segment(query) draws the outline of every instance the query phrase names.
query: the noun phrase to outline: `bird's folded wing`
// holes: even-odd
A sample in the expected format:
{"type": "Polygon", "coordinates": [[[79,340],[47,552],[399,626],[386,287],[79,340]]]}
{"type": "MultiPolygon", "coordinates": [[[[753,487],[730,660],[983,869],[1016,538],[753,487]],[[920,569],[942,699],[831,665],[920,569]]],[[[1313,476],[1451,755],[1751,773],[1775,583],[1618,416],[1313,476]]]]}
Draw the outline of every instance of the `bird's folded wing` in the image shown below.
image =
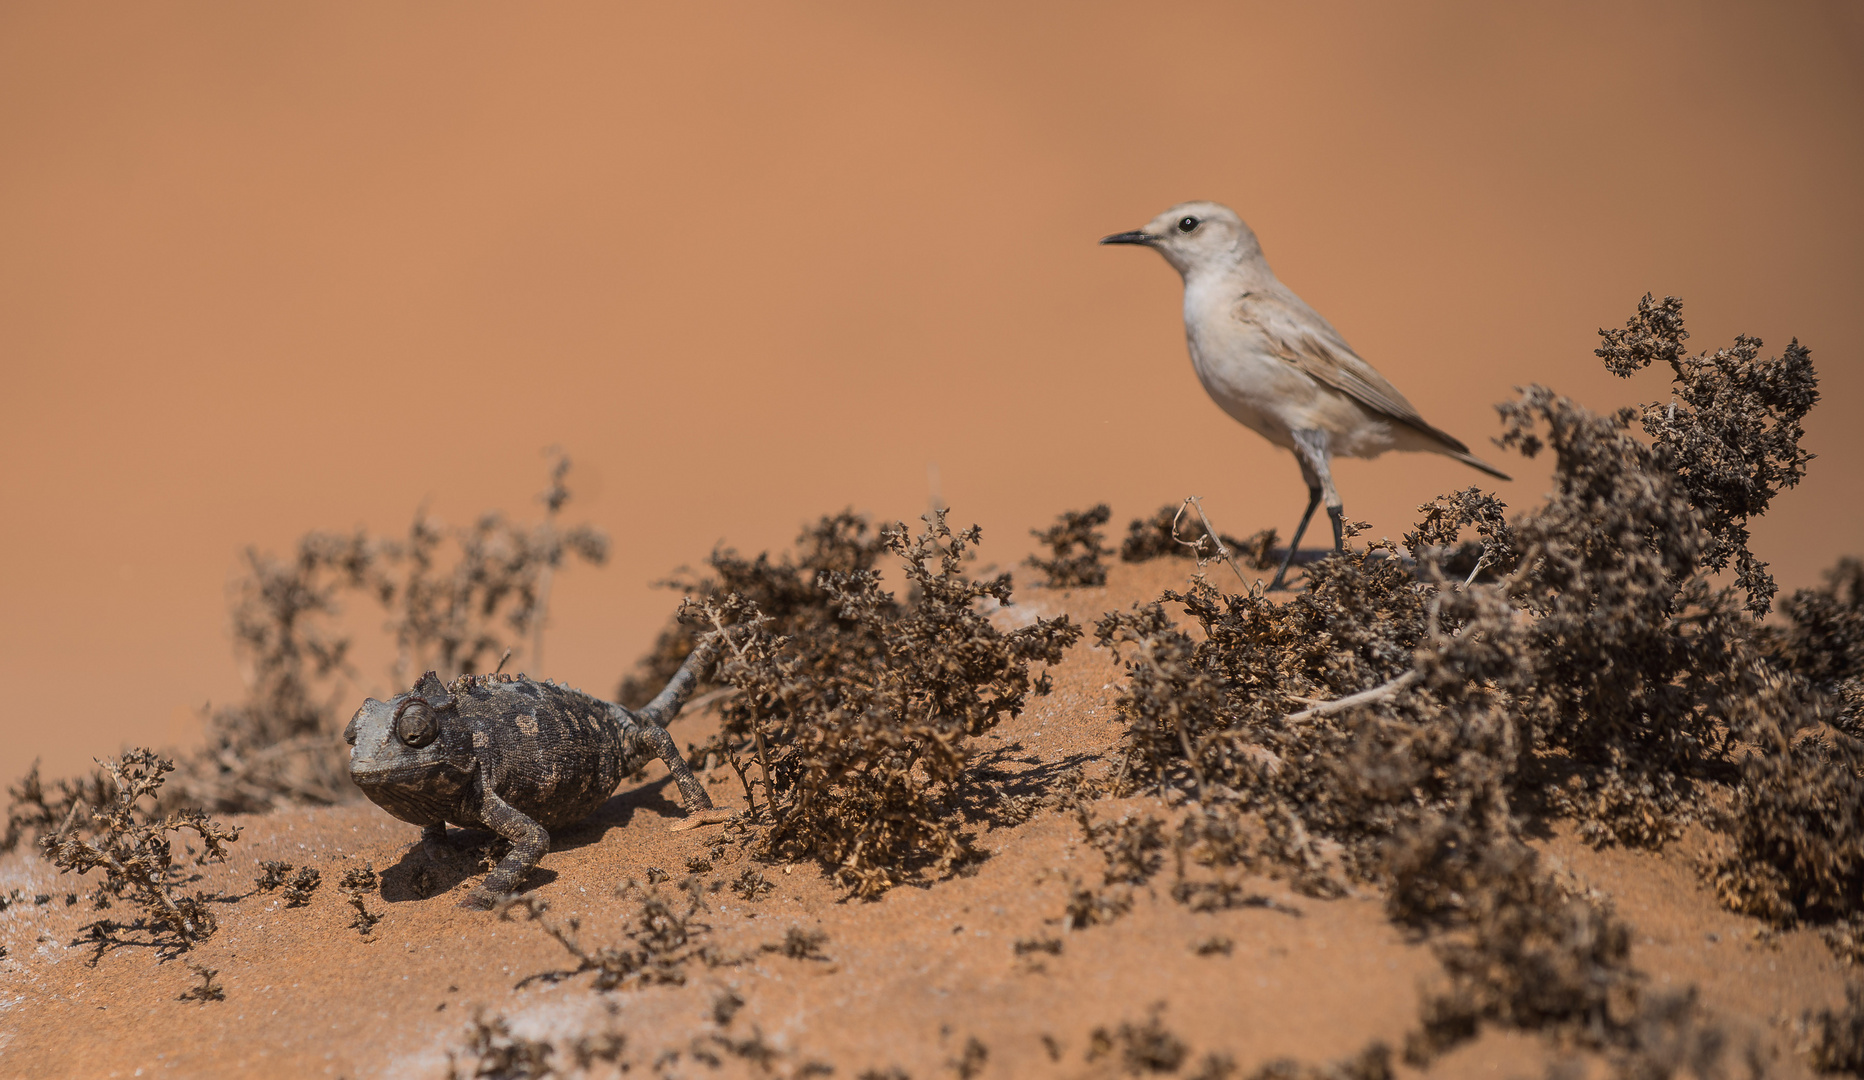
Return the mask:
{"type": "Polygon", "coordinates": [[[1426,422],[1406,398],[1380,374],[1356,354],[1329,323],[1291,293],[1283,296],[1252,293],[1244,295],[1235,312],[1238,319],[1256,328],[1280,357],[1321,383],[1353,398],[1365,407],[1433,437],[1458,452],[1467,453],[1469,449],[1461,441],[1426,422]]]}

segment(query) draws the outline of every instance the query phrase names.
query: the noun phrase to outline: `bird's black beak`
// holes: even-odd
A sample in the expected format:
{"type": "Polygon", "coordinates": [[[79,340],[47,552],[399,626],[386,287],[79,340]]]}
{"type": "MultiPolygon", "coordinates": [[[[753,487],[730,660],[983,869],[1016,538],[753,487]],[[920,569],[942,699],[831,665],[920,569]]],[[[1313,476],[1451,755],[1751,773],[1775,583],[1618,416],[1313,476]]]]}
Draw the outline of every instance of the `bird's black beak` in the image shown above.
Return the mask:
{"type": "Polygon", "coordinates": [[[1155,238],[1141,230],[1136,230],[1105,236],[1098,242],[1103,245],[1114,244],[1128,244],[1145,245],[1151,243],[1155,238]]]}

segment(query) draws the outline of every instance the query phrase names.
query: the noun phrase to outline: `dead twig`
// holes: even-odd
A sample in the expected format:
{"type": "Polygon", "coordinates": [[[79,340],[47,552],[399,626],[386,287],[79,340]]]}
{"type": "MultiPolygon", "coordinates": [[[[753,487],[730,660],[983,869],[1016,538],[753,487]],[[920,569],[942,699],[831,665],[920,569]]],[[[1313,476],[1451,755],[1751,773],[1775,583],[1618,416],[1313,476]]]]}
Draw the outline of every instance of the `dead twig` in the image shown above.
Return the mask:
{"type": "Polygon", "coordinates": [[[1231,553],[1201,507],[1201,496],[1194,495],[1185,499],[1172,523],[1172,536],[1175,541],[1197,549],[1201,549],[1201,541],[1188,542],[1178,536],[1178,524],[1186,506],[1194,509],[1208,536],[1215,545],[1220,559],[1228,564],[1243,585],[1248,588],[1250,584],[1237,565],[1231,553]]]}

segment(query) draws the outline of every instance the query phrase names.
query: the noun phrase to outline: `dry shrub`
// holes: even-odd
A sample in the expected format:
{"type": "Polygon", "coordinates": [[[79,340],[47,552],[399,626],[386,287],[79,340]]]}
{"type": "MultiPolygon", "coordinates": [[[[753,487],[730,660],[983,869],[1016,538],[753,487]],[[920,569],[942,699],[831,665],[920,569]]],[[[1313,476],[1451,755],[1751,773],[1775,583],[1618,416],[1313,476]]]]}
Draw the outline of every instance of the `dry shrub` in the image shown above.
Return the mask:
{"type": "Polygon", "coordinates": [[[218,970],[190,962],[189,967],[199,980],[199,984],[188,988],[178,995],[177,1000],[205,1003],[211,1001],[225,1001],[225,986],[217,980],[218,970]]]}
{"type": "Polygon", "coordinates": [[[1086,1058],[1090,1063],[1105,1058],[1115,1059],[1122,1070],[1130,1075],[1176,1072],[1190,1054],[1184,1041],[1168,1030],[1162,1022],[1163,1003],[1157,1003],[1149,1012],[1147,1019],[1142,1023],[1123,1021],[1116,1028],[1095,1027],[1090,1034],[1086,1058]]]}
{"type": "MultiPolygon", "coordinates": [[[[1591,1046],[1626,1044],[1639,1003],[1637,977],[1629,965],[1630,929],[1600,905],[1566,897],[1555,881],[1540,871],[1534,851],[1514,842],[1482,849],[1477,861],[1463,860],[1454,875],[1469,892],[1458,894],[1454,922],[1460,929],[1435,945],[1449,980],[1448,990],[1427,994],[1422,1007],[1422,1026],[1406,1047],[1406,1059],[1422,1065],[1439,1052],[1473,1036],[1484,1020],[1515,1028],[1563,1027],[1591,1046]]],[[[1428,848],[1418,847],[1398,859],[1400,878],[1429,875],[1428,848]]],[[[1451,912],[1440,905],[1430,915],[1445,919],[1451,912]]],[[[1400,893],[1393,893],[1393,905],[1404,908],[1400,893]]]]}
{"type": "MultiPolygon", "coordinates": [[[[865,518],[847,510],[823,518],[800,534],[794,552],[772,558],[767,552],[747,559],[731,548],[715,549],[706,561],[710,574],[662,582],[697,599],[738,598],[732,603],[755,608],[770,634],[815,643],[820,657],[831,663],[841,655],[865,657],[879,649],[879,643],[862,637],[862,625],[844,614],[817,582],[821,574],[854,575],[873,571],[887,548],[865,518]]],[[[695,620],[676,617],[660,634],[652,648],[620,686],[616,700],[632,708],[645,703],[675,674],[698,641],[695,620]]]]}
{"type": "Polygon", "coordinates": [[[572,971],[554,971],[528,976],[519,982],[520,987],[532,981],[556,982],[587,972],[594,972],[593,988],[605,992],[624,985],[685,984],[687,963],[697,959],[712,967],[730,962],[703,942],[712,927],[698,916],[708,910],[703,898],[703,883],[694,877],[683,884],[684,901],[663,895],[656,885],[643,889],[631,881],[621,892],[638,896],[640,906],[624,932],[626,944],[586,947],[578,936],[581,926],[575,917],[562,924],[548,916],[548,905],[530,894],[502,902],[495,910],[502,920],[512,920],[516,911],[537,924],[579,962],[572,971]]]}
{"type": "MultiPolygon", "coordinates": [[[[1390,1050],[1384,1043],[1374,1041],[1356,1054],[1330,1065],[1311,1065],[1284,1058],[1267,1063],[1248,1075],[1248,1080],[1392,1080],[1395,1074],[1392,1067],[1390,1050]]],[[[1208,1072],[1199,1075],[1217,1080],[1216,1075],[1208,1072]]]]}
{"type": "Polygon", "coordinates": [[[1807,1019],[1810,1032],[1809,1058],[1814,1069],[1821,1073],[1848,1073],[1864,1076],[1864,985],[1853,982],[1846,986],[1846,1006],[1840,1011],[1824,1010],[1807,1019]]]}
{"type": "Polygon", "coordinates": [[[1864,736],[1864,561],[1846,557],[1825,573],[1826,583],[1822,588],[1799,590],[1780,606],[1786,625],[1765,628],[1763,641],[1770,655],[1785,668],[1809,680],[1814,687],[1834,698],[1838,712],[1834,722],[1850,736],[1864,736]]]}
{"type": "Polygon", "coordinates": [[[944,874],[973,854],[963,830],[961,791],[973,764],[965,742],[1021,711],[1030,695],[1047,692],[1047,677],[1032,675],[1032,664],[1055,664],[1080,631],[1064,617],[1002,631],[989,619],[984,605],[1012,603],[1009,574],[975,582],[962,570],[980,530],[951,531],[939,510],[916,538],[897,524],[870,540],[865,522],[844,514],[806,534],[800,559],[713,555],[718,575],[686,610],[729,630],[718,677],[739,692],[724,704],[721,734],[700,752],[720,755],[739,772],[756,813],[767,823],[755,853],[770,860],[815,859],[858,895],[869,898],[912,876],[944,874]],[[881,550],[898,555],[910,592],[904,602],[882,587],[874,563],[881,550]]]}
{"type": "Polygon", "coordinates": [[[87,928],[100,956],[113,944],[149,944],[168,954],[183,951],[213,935],[218,924],[208,904],[216,898],[199,891],[185,896],[179,888],[193,879],[184,868],[174,865],[173,836],[191,830],[205,847],[198,861],[225,861],[227,844],[237,840],[240,829],[212,821],[201,810],[180,810],[159,817],[137,805],[145,799],[154,804],[173,763],[145,749],[132,749],[119,760],[99,762],[108,778],[109,797],[81,823],[78,816],[88,803],[73,803],[59,829],[38,842],[52,863],[61,870],[82,874],[101,869],[104,879],[89,895],[97,911],[125,903],[141,914],[132,924],[102,919],[87,928]],[[146,939],[122,939],[112,936],[125,929],[148,935],[146,939]]]}
{"type": "Polygon", "coordinates": [[[1086,511],[1066,511],[1061,514],[1056,524],[1045,530],[1031,530],[1032,535],[1050,548],[1050,558],[1030,556],[1027,563],[1045,574],[1049,587],[1103,586],[1106,581],[1106,569],[1100,560],[1109,551],[1103,546],[1104,536],[1099,530],[1111,517],[1110,508],[1103,502],[1086,511]]]}
{"type": "Polygon", "coordinates": [[[111,801],[111,785],[108,776],[101,770],[95,770],[79,778],[54,780],[52,793],[47,791],[36,761],[25,776],[16,784],[8,787],[9,805],[5,834],[0,837],[0,852],[13,851],[24,840],[34,847],[68,820],[75,810],[82,814],[82,808],[101,807],[111,801]]]}
{"type": "MultiPolygon", "coordinates": [[[[1193,516],[1184,515],[1182,506],[1166,505],[1149,518],[1132,520],[1120,550],[1120,558],[1126,562],[1144,562],[1163,557],[1171,557],[1209,561],[1220,557],[1216,538],[1193,516]]],[[[1271,570],[1278,564],[1273,554],[1278,537],[1275,529],[1265,529],[1244,540],[1220,534],[1224,546],[1239,560],[1257,570],[1271,570]]]]}
{"type": "Polygon", "coordinates": [[[1805,472],[1800,422],[1818,396],[1807,352],[1796,343],[1770,361],[1748,337],[1712,354],[1687,355],[1678,302],[1645,298],[1623,331],[1602,331],[1601,359],[1622,376],[1662,359],[1672,374],[1672,401],[1601,416],[1540,386],[1501,406],[1504,447],[1556,454],[1551,496],[1513,519],[1495,498],[1472,488],[1434,500],[1404,541],[1412,567],[1390,543],[1313,564],[1307,591],[1280,605],[1255,592],[1224,596],[1207,580],[1097,623],[1096,638],[1124,659],[1128,675],[1115,706],[1129,727],[1115,776],[1116,788],[1194,791],[1201,806],[1181,826],[1181,843],[1216,864],[1282,863],[1308,889],[1325,889],[1336,873],[1388,885],[1394,919],[1441,933],[1453,989],[1433,1001],[1420,1046],[1440,1048],[1485,1020],[1520,1026],[1563,1026],[1633,1046],[1637,1003],[1622,928],[1601,908],[1566,898],[1518,842],[1525,821],[1563,814],[1592,842],[1660,846],[1691,819],[1722,825],[1736,842],[1722,894],[1734,904],[1779,920],[1845,917],[1864,894],[1864,836],[1856,819],[1862,761],[1849,737],[1817,723],[1827,706],[1777,658],[1833,681],[1847,664],[1818,635],[1848,618],[1846,584],[1788,604],[1794,621],[1769,650],[1753,619],[1768,610],[1775,586],[1748,547],[1747,523],[1805,472]],[[1735,795],[1727,818],[1713,812],[1713,790],[1735,795]],[[1202,633],[1179,628],[1165,604],[1177,604],[1202,633]],[[1623,992],[1628,1012],[1610,1020],[1609,1001],[1623,992]]]}
{"type": "Polygon", "coordinates": [[[361,867],[348,870],[339,881],[338,888],[355,913],[349,926],[365,938],[385,916],[381,913],[371,912],[366,905],[366,896],[378,890],[378,877],[372,866],[366,863],[361,867]]]}
{"type": "Polygon", "coordinates": [[[805,930],[800,927],[792,926],[787,929],[782,941],[762,944],[759,951],[774,953],[797,960],[827,961],[831,959],[821,950],[828,940],[827,932],[818,930],[805,930]]]}
{"type": "Polygon", "coordinates": [[[465,1047],[448,1051],[448,1080],[531,1080],[587,1074],[598,1061],[613,1066],[619,1064],[626,1046],[626,1035],[611,1028],[592,1037],[580,1036],[569,1047],[571,1062],[561,1069],[554,1062],[558,1048],[547,1040],[525,1038],[514,1033],[508,1021],[502,1016],[487,1016],[481,1008],[468,1026],[465,1047]]]}

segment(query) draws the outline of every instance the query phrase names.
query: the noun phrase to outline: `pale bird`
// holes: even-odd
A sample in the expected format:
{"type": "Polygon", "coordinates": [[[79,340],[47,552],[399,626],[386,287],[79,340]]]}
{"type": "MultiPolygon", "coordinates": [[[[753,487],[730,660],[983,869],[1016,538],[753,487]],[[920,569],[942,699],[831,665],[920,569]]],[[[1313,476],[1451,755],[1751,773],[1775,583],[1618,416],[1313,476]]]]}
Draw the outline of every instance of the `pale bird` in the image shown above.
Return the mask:
{"type": "Polygon", "coordinates": [[[1398,390],[1353,351],[1336,329],[1275,277],[1252,230],[1229,207],[1199,200],[1171,207],[1141,229],[1103,237],[1101,244],[1142,244],[1160,253],[1183,277],[1185,331],[1193,367],[1205,390],[1228,415],[1275,444],[1294,452],[1311,498],[1269,589],[1279,589],[1316,507],[1324,500],[1332,523],[1335,552],[1343,550],[1344,507],[1329,472],[1332,456],[1373,458],[1388,450],[1426,451],[1447,455],[1505,481],[1510,477],[1470,453],[1465,443],[1426,422],[1398,390]]]}

